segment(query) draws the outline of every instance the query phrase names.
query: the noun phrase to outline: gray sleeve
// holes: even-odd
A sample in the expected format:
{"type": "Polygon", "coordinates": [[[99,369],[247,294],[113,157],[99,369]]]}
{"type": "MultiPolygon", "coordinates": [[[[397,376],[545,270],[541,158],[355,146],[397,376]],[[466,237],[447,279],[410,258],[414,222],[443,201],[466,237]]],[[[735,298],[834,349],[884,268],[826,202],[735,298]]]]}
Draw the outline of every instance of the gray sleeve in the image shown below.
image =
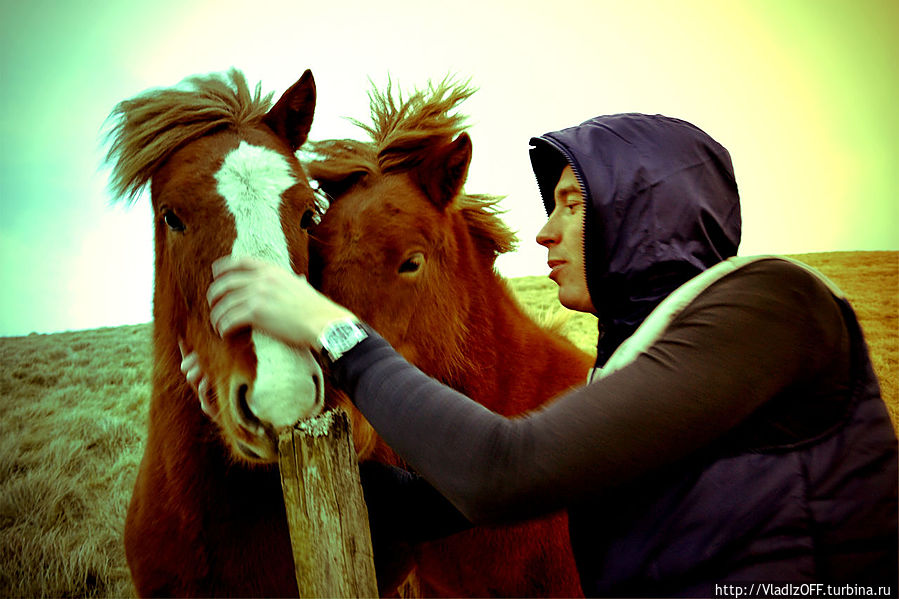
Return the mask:
{"type": "Polygon", "coordinates": [[[794,267],[762,263],[714,284],[681,314],[657,342],[631,364],[609,376],[563,396],[539,410],[517,418],[503,418],[417,370],[375,334],[338,362],[337,378],[378,433],[402,457],[473,522],[498,523],[548,513],[596,495],[691,454],[722,436],[783,390],[809,380],[833,362],[833,353],[839,350],[845,330],[840,310],[827,289],[816,279],[794,267]]]}

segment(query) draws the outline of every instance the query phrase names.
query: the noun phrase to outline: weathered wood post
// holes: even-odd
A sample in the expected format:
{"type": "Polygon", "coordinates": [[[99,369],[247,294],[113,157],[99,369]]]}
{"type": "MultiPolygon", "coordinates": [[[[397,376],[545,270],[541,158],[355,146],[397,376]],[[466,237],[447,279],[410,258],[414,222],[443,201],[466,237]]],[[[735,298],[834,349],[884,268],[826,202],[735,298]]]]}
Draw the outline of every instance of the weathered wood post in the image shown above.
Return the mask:
{"type": "Polygon", "coordinates": [[[313,420],[299,424],[279,438],[280,469],[283,492],[289,527],[300,597],[378,597],[367,511],[364,501],[348,415],[344,410],[327,411],[313,420]]]}

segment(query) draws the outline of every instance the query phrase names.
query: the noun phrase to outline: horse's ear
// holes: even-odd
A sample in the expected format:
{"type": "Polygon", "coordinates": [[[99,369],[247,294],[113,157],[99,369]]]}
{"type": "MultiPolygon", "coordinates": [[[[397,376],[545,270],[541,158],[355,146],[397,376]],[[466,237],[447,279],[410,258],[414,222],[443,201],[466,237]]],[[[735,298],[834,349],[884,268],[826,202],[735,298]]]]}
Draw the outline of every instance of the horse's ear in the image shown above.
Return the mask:
{"type": "Polygon", "coordinates": [[[270,127],[278,136],[287,141],[291,150],[295,152],[306,141],[313,118],[316,99],[316,90],[314,81],[311,71],[307,69],[299,80],[288,89],[263,119],[264,123],[270,127]]]}
{"type": "Polygon", "coordinates": [[[467,133],[463,132],[456,139],[435,152],[416,169],[414,176],[419,185],[429,198],[438,208],[443,209],[460,193],[466,180],[472,154],[472,146],[471,141],[467,133]]]}

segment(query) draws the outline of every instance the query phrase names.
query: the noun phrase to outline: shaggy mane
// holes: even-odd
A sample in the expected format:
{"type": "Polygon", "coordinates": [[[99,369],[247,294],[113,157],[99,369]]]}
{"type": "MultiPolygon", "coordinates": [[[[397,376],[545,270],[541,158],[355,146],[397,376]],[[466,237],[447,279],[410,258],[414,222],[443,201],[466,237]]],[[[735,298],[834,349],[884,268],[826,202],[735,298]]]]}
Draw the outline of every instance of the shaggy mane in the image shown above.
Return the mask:
{"type": "MultiPolygon", "coordinates": [[[[368,134],[370,142],[345,139],[310,142],[311,153],[316,159],[306,163],[309,176],[320,183],[325,191],[337,198],[355,185],[364,183],[369,175],[405,172],[416,168],[427,154],[446,145],[464,131],[466,116],[455,111],[459,104],[477,91],[466,82],[457,83],[448,77],[436,86],[430,83],[426,90],[414,90],[405,101],[400,90],[394,98],[393,84],[389,81],[383,93],[375,88],[369,91],[371,124],[350,120],[368,134]]],[[[496,255],[515,249],[517,238],[497,215],[496,205],[502,198],[497,196],[468,195],[463,192],[454,201],[453,206],[463,214],[473,235],[487,242],[496,255]]]]}
{"type": "Polygon", "coordinates": [[[109,126],[105,136],[110,147],[105,161],[113,166],[110,186],[115,198],[124,198],[130,203],[134,201],[140,191],[150,180],[153,174],[172,153],[185,144],[220,129],[240,127],[257,124],[271,107],[273,94],[261,96],[261,83],[257,85],[252,95],[242,72],[232,68],[226,75],[214,74],[188,78],[176,87],[150,90],[117,105],[107,119],[109,126]]]}
{"type": "Polygon", "coordinates": [[[515,250],[517,245],[517,236],[508,227],[500,217],[497,205],[503,198],[503,196],[475,195],[459,194],[454,203],[462,212],[471,234],[486,243],[492,252],[497,255],[515,250]]]}

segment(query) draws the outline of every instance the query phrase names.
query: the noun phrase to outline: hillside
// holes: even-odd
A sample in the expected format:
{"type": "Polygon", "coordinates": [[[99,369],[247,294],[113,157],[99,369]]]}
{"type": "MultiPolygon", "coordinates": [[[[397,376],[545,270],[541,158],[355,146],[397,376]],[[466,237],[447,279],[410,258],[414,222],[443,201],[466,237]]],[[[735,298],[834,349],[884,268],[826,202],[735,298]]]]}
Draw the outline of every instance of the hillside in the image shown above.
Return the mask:
{"type": "MultiPolygon", "coordinates": [[[[142,325],[0,339],[0,567],[0,596],[84,596],[117,597],[133,595],[121,542],[126,507],[141,456],[150,386],[151,325],[142,325]]],[[[897,388],[899,380],[899,252],[840,252],[797,256],[835,281],[852,301],[864,329],[894,424],[899,424],[897,388]]],[[[565,311],[555,300],[555,285],[544,277],[527,277],[510,281],[523,304],[541,321],[555,324],[578,345],[590,352],[595,344],[596,326],[594,317],[565,311]]]]}

